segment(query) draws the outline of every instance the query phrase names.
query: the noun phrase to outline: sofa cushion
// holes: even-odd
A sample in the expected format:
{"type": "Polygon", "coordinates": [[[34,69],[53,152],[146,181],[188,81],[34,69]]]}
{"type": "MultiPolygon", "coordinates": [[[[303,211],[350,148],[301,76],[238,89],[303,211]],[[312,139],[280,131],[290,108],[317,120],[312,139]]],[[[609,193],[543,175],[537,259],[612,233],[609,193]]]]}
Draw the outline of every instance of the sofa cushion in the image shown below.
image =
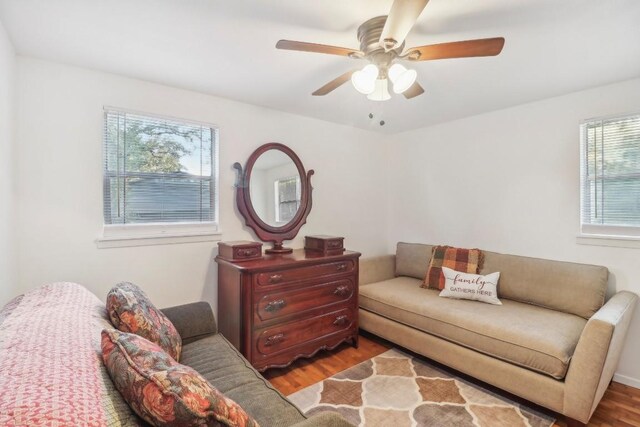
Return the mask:
{"type": "Polygon", "coordinates": [[[480,273],[484,275],[499,271],[501,273],[498,293],[500,297],[537,305],[577,315],[587,319],[594,315],[604,304],[608,281],[608,268],[601,266],[564,262],[489,252],[485,252],[485,261],[480,273]]]}
{"type": "MultiPolygon", "coordinates": [[[[608,268],[601,266],[556,261],[484,251],[484,266],[478,273],[484,275],[500,271],[501,275],[498,291],[499,297],[537,305],[577,315],[587,319],[593,315],[604,303],[608,280],[608,268]]],[[[424,279],[430,262],[432,246],[423,244],[398,243],[396,257],[396,275],[424,279]]]]}
{"type": "Polygon", "coordinates": [[[396,250],[396,276],[407,276],[423,280],[426,276],[431,258],[433,246],[421,244],[398,242],[396,250]]]}
{"type": "Polygon", "coordinates": [[[127,282],[122,282],[110,290],[107,296],[107,310],[112,323],[118,330],[139,335],[163,348],[167,353],[177,361],[180,359],[182,344],[181,338],[175,327],[162,311],[156,308],[147,296],[137,285],[127,282]]]}
{"type": "Polygon", "coordinates": [[[439,298],[438,291],[419,287],[420,281],[406,276],[360,287],[360,307],[393,320],[497,358],[546,374],[558,379],[564,378],[570,361],[586,321],[578,316],[515,301],[503,300],[501,306],[480,303],[473,301],[439,298]]]}
{"type": "Polygon", "coordinates": [[[206,378],[212,385],[239,404],[262,426],[279,427],[290,426],[305,419],[304,415],[291,403],[268,383],[230,343],[220,333],[185,345],[183,351],[181,362],[193,368],[206,378]]]}

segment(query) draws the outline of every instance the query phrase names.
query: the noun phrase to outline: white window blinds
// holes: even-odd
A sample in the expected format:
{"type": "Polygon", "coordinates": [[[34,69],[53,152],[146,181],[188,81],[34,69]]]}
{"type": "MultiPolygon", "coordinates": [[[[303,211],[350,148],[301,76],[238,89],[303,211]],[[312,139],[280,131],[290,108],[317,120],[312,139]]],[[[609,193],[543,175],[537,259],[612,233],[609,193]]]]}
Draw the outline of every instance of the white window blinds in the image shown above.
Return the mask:
{"type": "Polygon", "coordinates": [[[301,193],[300,177],[291,177],[285,179],[277,180],[275,184],[276,198],[276,222],[281,222],[286,223],[293,219],[297,212],[300,205],[301,193]]]}
{"type": "Polygon", "coordinates": [[[629,236],[640,236],[640,115],[588,121],[582,125],[581,131],[582,145],[582,183],[581,198],[582,210],[581,214],[582,232],[589,234],[603,234],[629,236]]]}
{"type": "Polygon", "coordinates": [[[216,172],[217,158],[217,129],[209,126],[115,110],[106,110],[104,124],[104,224],[145,224],[154,223],[217,222],[216,201],[217,193],[216,172]]]}

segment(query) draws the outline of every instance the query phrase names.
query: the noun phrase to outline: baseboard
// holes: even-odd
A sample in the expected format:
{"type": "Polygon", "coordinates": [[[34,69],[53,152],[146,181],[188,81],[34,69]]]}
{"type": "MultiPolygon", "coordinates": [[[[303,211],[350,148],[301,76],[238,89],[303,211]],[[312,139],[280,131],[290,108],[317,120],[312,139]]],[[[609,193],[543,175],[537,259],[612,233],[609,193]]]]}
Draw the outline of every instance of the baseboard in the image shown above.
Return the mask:
{"type": "Polygon", "coordinates": [[[613,379],[613,381],[632,387],[640,389],[640,380],[635,378],[630,377],[619,374],[614,374],[613,379]]]}

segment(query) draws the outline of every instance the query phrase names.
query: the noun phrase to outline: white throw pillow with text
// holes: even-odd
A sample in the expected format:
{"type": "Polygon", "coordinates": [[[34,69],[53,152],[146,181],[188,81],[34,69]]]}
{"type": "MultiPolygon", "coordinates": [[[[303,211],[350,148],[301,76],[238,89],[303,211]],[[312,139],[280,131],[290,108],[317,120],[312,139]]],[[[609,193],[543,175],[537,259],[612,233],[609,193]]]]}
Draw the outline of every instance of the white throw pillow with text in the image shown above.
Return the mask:
{"type": "Polygon", "coordinates": [[[446,267],[441,268],[445,278],[445,285],[439,296],[449,298],[473,300],[498,305],[502,305],[497,294],[497,287],[500,275],[500,271],[483,276],[483,275],[459,272],[446,267]]]}

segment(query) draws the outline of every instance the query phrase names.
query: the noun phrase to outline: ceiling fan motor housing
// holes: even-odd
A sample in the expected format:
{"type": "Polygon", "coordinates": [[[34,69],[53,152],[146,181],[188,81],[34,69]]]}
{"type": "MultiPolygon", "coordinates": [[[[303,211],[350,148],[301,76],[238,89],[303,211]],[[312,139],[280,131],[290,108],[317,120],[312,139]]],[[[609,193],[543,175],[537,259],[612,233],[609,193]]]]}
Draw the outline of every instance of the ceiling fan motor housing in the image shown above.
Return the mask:
{"type": "MultiPolygon", "coordinates": [[[[357,36],[360,43],[360,49],[365,55],[366,58],[375,53],[385,53],[385,47],[380,45],[380,37],[387,19],[387,16],[379,16],[368,20],[358,27],[357,36]]],[[[402,44],[386,52],[395,58],[401,53],[404,48],[404,41],[402,44]]]]}

